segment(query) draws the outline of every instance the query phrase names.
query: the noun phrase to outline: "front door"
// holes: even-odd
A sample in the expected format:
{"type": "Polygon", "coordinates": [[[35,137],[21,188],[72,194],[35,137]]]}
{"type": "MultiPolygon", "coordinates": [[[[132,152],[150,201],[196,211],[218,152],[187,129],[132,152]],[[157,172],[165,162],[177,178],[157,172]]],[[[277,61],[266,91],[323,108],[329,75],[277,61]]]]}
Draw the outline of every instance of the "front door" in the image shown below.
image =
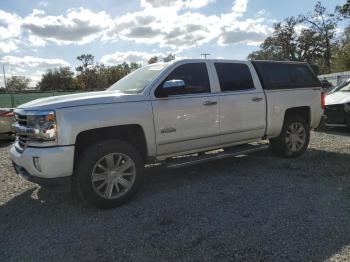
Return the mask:
{"type": "Polygon", "coordinates": [[[211,88],[207,66],[205,62],[199,63],[185,63],[176,66],[158,87],[155,92],[155,98],[152,102],[156,135],[157,151],[158,156],[175,154],[182,152],[182,153],[197,149],[206,148],[220,144],[218,136],[219,132],[219,112],[218,97],[211,92],[211,88]],[[165,82],[170,80],[183,80],[185,84],[183,88],[174,90],[171,92],[162,87],[165,82]],[[158,92],[163,94],[168,92],[167,97],[159,97],[158,92]]]}

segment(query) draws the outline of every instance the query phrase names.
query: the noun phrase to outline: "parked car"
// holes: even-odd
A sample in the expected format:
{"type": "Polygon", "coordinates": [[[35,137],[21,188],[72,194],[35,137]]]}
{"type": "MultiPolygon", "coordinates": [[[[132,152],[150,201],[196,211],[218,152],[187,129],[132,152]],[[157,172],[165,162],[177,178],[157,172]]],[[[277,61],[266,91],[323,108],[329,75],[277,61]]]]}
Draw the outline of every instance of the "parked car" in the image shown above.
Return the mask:
{"type": "Polygon", "coordinates": [[[9,108],[0,108],[0,139],[8,139],[12,137],[14,131],[12,125],[13,125],[15,121],[13,109],[9,108]]]}
{"type": "Polygon", "coordinates": [[[16,126],[17,140],[11,148],[10,153],[17,173],[29,180],[39,184],[63,187],[78,191],[83,198],[93,205],[102,208],[111,208],[126,202],[133,195],[141,178],[145,164],[161,163],[170,168],[182,167],[193,164],[225,157],[239,155],[265,149],[269,146],[261,141],[269,139],[273,152],[286,157],[298,157],[308,148],[310,129],[318,126],[322,115],[322,89],[319,81],[307,63],[255,61],[207,60],[198,59],[154,64],[142,67],[115,83],[106,91],[39,99],[20,106],[15,111],[17,121],[16,126]]]}
{"type": "Polygon", "coordinates": [[[331,83],[327,80],[320,80],[320,81],[323,91],[328,92],[334,88],[333,84],[331,83]]]}
{"type": "Polygon", "coordinates": [[[333,89],[326,97],[325,102],[326,102],[325,113],[326,118],[325,119],[325,125],[335,127],[350,127],[350,81],[347,81],[333,89]]]}

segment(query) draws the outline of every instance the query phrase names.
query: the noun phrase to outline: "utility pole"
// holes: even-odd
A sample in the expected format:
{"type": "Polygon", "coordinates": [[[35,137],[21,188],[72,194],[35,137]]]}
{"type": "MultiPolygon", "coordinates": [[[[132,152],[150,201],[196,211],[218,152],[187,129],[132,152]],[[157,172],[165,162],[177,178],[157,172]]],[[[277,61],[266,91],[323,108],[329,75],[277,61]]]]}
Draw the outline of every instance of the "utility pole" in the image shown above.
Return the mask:
{"type": "Polygon", "coordinates": [[[204,54],[200,54],[200,55],[205,57],[206,60],[207,58],[207,56],[211,55],[208,53],[202,53],[204,54]]]}
{"type": "Polygon", "coordinates": [[[4,84],[5,90],[7,86],[6,81],[5,69],[5,65],[3,65],[3,74],[4,84]]]}

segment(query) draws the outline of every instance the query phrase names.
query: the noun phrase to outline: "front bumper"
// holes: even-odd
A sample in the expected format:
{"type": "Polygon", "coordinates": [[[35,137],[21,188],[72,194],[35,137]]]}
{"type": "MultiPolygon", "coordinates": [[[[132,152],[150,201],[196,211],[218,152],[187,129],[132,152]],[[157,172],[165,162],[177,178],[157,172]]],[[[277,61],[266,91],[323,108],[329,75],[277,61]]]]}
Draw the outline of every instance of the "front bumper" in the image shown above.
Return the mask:
{"type": "Polygon", "coordinates": [[[349,109],[347,105],[340,104],[338,105],[326,105],[326,108],[324,113],[326,117],[325,125],[328,126],[346,126],[349,124],[350,118],[350,113],[349,109]]]}
{"type": "Polygon", "coordinates": [[[28,173],[27,170],[20,166],[19,166],[13,162],[13,165],[16,172],[19,175],[24,179],[31,182],[35,183],[43,187],[51,190],[58,191],[68,192],[72,191],[72,177],[70,176],[64,177],[50,178],[46,178],[34,176],[28,173]]]}
{"type": "Polygon", "coordinates": [[[43,185],[47,185],[56,181],[70,180],[73,174],[74,152],[74,146],[62,146],[43,148],[34,148],[28,147],[22,152],[18,152],[16,149],[16,143],[11,146],[10,151],[10,157],[15,167],[17,173],[26,179],[35,183],[43,185]],[[36,158],[37,166],[35,163],[34,158],[36,158]]]}

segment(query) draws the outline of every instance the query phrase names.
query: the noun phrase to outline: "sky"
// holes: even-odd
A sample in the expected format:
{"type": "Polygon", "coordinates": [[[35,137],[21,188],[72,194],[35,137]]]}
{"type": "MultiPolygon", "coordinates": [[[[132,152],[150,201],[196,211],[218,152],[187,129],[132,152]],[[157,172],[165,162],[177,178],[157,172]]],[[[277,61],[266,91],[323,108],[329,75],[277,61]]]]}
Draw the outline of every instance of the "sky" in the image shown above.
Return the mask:
{"type": "MultiPolygon", "coordinates": [[[[296,16],[312,10],[317,0],[295,0],[291,1],[275,0],[97,0],[61,0],[57,1],[33,0],[0,0],[0,64],[5,66],[6,76],[21,75],[32,78],[31,86],[35,85],[45,71],[49,68],[64,66],[76,67],[79,63],[75,57],[85,53],[94,54],[96,62],[108,65],[114,65],[125,61],[146,64],[149,58],[155,55],[163,57],[170,53],[175,54],[177,58],[199,58],[202,53],[209,53],[211,58],[222,58],[244,60],[250,52],[258,49],[261,42],[271,34],[273,24],[289,16],[296,16]]],[[[336,5],[343,4],[346,0],[323,0],[323,4],[332,12],[336,5]]],[[[0,86],[3,86],[3,78],[0,78],[0,86]]]]}

